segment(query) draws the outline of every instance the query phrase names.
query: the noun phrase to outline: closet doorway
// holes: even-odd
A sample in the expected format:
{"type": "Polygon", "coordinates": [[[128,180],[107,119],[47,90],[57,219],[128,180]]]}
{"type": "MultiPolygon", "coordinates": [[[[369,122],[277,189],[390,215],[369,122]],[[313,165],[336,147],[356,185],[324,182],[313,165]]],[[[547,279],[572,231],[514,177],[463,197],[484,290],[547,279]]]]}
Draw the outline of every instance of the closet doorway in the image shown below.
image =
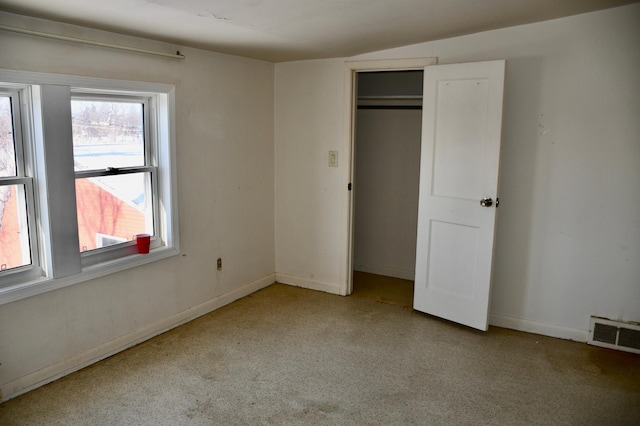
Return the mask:
{"type": "MultiPolygon", "coordinates": [[[[416,247],[413,306],[416,310],[484,331],[488,329],[489,305],[498,200],[499,164],[506,60],[494,60],[483,62],[441,65],[425,68],[421,143],[417,224],[416,228],[416,247]]],[[[387,193],[380,208],[362,206],[362,196],[356,201],[359,185],[371,179],[357,171],[358,163],[369,164],[360,159],[356,139],[363,139],[362,113],[351,107],[350,114],[351,167],[350,176],[356,183],[356,193],[349,196],[348,276],[344,294],[353,292],[353,271],[363,270],[367,263],[360,258],[362,247],[384,248],[386,244],[394,244],[401,233],[394,230],[388,233],[388,240],[361,243],[360,236],[375,232],[370,228],[362,232],[360,212],[376,212],[381,208],[385,211],[394,211],[394,199],[387,193]]],[[[358,68],[361,64],[347,64],[352,78],[345,83],[354,108],[357,104],[355,95],[363,92],[355,89],[365,70],[378,71],[382,68],[358,68]]],[[[374,186],[373,191],[381,193],[384,185],[391,186],[403,198],[409,193],[408,185],[388,185],[387,179],[394,175],[389,173],[374,186]]],[[[381,165],[375,167],[373,174],[379,175],[393,163],[387,150],[381,165]]],[[[379,120],[375,120],[374,129],[368,133],[375,135],[385,130],[387,126],[376,126],[379,120]]],[[[405,222],[396,219],[394,226],[398,229],[405,222]]],[[[392,271],[389,264],[379,271],[392,271]]],[[[393,110],[398,105],[382,105],[393,110]]],[[[403,170],[410,168],[405,161],[402,165],[403,170]]],[[[392,62],[387,70],[398,64],[392,62]]],[[[404,70],[415,69],[412,64],[404,70]]],[[[377,225],[381,229],[390,229],[382,225],[377,225]]],[[[402,256],[407,262],[410,256],[402,256]]]]}
{"type": "Polygon", "coordinates": [[[424,70],[362,71],[355,73],[356,103],[354,122],[354,166],[353,269],[353,290],[355,294],[374,298],[381,301],[408,307],[412,306],[415,269],[419,187],[423,78],[424,70]]]}

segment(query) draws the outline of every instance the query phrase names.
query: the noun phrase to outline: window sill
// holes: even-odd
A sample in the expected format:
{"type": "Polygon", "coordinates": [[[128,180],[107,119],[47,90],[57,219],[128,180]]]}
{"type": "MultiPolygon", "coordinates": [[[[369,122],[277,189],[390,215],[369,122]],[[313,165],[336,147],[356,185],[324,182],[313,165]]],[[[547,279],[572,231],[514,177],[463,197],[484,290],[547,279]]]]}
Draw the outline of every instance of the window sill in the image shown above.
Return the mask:
{"type": "Polygon", "coordinates": [[[137,254],[114,260],[83,268],[82,272],[65,277],[55,279],[44,277],[21,283],[8,286],[4,288],[0,288],[0,305],[6,304],[47,292],[59,289],[90,280],[167,258],[177,255],[179,252],[175,247],[161,247],[151,250],[149,254],[137,254]]]}

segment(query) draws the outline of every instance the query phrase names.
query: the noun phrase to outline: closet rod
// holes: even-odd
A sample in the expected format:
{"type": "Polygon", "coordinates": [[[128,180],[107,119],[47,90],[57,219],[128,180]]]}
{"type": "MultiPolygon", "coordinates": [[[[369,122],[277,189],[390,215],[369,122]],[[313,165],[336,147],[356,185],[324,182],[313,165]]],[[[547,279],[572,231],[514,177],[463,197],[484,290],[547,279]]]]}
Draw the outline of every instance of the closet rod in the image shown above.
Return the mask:
{"type": "Polygon", "coordinates": [[[357,108],[360,109],[381,109],[398,110],[402,109],[411,110],[421,110],[423,106],[419,105],[358,105],[357,108]]]}
{"type": "Polygon", "coordinates": [[[173,54],[125,46],[77,38],[47,33],[14,27],[4,25],[0,25],[0,30],[46,38],[95,46],[115,49],[152,55],[177,59],[185,59],[185,56],[179,53],[179,51],[173,54]]]}
{"type": "Polygon", "coordinates": [[[424,96],[420,95],[389,95],[369,96],[361,95],[356,98],[362,100],[422,100],[424,96]]]}

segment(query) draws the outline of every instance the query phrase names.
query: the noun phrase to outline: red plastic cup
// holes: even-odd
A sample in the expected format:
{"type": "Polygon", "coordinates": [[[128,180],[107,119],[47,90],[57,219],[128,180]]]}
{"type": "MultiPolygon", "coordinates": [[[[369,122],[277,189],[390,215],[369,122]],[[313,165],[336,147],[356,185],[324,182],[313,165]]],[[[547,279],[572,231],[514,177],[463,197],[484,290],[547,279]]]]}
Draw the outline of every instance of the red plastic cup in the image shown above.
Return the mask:
{"type": "Polygon", "coordinates": [[[138,250],[138,253],[143,254],[147,254],[149,253],[150,243],[150,238],[151,238],[150,234],[137,234],[136,237],[136,242],[138,250]]]}

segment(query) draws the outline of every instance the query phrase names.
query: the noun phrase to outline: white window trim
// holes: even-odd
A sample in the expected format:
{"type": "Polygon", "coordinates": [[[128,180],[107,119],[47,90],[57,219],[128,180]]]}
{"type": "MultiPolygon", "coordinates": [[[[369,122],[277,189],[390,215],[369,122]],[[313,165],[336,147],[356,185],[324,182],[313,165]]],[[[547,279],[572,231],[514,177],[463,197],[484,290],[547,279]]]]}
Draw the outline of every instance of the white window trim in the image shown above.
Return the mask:
{"type": "MultiPolygon", "coordinates": [[[[146,264],[177,255],[179,251],[177,190],[177,178],[175,158],[175,88],[171,85],[156,83],[137,82],[20,71],[0,69],[0,82],[6,82],[38,86],[48,84],[101,90],[157,94],[157,112],[168,119],[159,121],[157,129],[158,147],[158,167],[162,181],[158,192],[160,200],[170,200],[170,208],[159,210],[159,229],[164,241],[164,245],[152,249],[149,254],[133,254],[128,256],[81,268],[80,272],[55,279],[50,269],[51,261],[46,257],[51,255],[50,250],[41,250],[41,264],[47,276],[33,279],[0,288],[0,305],[12,302],[146,264]]],[[[42,133],[40,111],[35,107],[33,123],[36,135],[42,133]]],[[[40,227],[40,240],[43,246],[51,247],[47,232],[41,232],[49,228],[44,222],[40,227]]],[[[46,195],[46,183],[38,185],[38,198],[46,195]]],[[[40,213],[39,220],[46,222],[48,215],[40,213]]],[[[41,167],[42,158],[36,158],[36,167],[41,167]]],[[[34,90],[33,97],[37,100],[40,91],[34,90]]]]}

